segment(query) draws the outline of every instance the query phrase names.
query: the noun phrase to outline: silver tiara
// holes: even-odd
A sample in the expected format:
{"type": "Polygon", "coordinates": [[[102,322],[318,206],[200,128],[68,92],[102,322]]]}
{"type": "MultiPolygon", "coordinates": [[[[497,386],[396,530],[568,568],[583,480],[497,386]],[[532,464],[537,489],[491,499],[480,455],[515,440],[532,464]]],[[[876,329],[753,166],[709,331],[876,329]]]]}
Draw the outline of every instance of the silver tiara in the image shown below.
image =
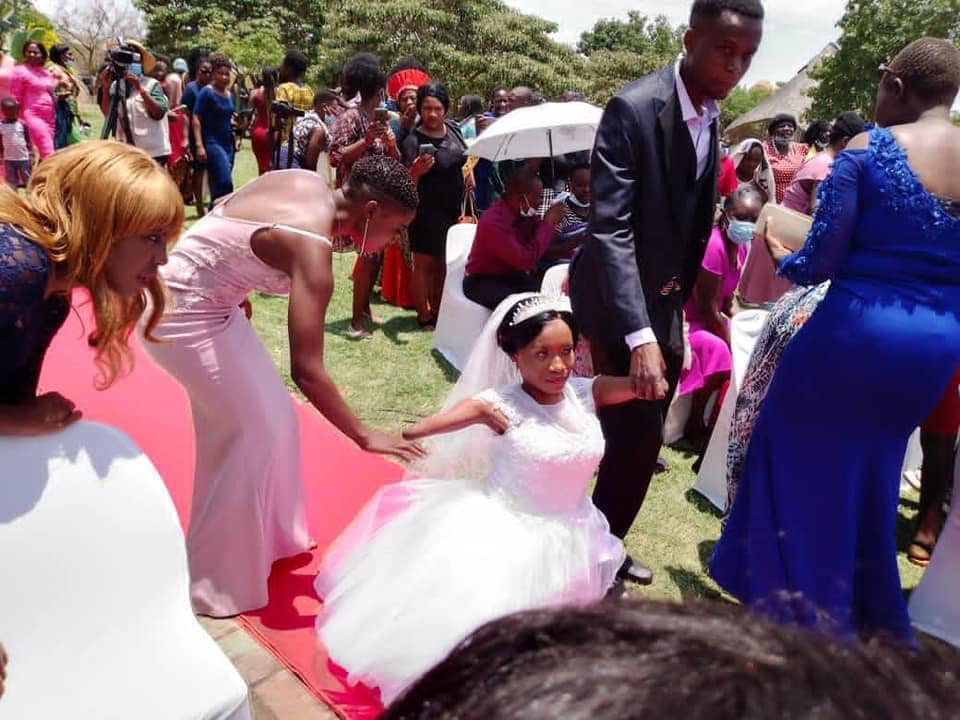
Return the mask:
{"type": "Polygon", "coordinates": [[[546,311],[572,312],[569,297],[565,296],[555,296],[537,295],[519,303],[510,320],[510,326],[515,326],[546,311]]]}

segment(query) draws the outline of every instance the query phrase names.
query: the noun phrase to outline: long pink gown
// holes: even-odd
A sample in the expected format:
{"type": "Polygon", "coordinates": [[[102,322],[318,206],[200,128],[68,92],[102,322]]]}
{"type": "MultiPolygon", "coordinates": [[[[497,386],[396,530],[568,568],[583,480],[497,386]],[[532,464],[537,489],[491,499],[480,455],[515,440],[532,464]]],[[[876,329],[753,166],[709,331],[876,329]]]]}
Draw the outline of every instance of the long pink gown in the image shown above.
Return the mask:
{"type": "Polygon", "coordinates": [[[36,146],[41,160],[54,152],[55,114],[55,104],[53,94],[55,82],[52,74],[43,67],[22,64],[15,67],[10,80],[10,93],[20,105],[20,118],[27,127],[32,143],[36,146]]]}
{"type": "MultiPolygon", "coordinates": [[[[191,515],[187,538],[193,606],[197,613],[221,618],[262,607],[268,603],[267,581],[273,562],[309,548],[301,472],[299,427],[293,402],[268,353],[239,305],[252,291],[289,294],[290,276],[263,263],[252,251],[249,238],[258,230],[272,225],[224,217],[222,204],[194,225],[177,243],[161,273],[172,297],[172,304],[155,333],[164,342],[143,344],[155,361],[183,385],[190,397],[196,443],[196,467],[191,515]]],[[[327,243],[326,238],[284,226],[327,243]]]]}

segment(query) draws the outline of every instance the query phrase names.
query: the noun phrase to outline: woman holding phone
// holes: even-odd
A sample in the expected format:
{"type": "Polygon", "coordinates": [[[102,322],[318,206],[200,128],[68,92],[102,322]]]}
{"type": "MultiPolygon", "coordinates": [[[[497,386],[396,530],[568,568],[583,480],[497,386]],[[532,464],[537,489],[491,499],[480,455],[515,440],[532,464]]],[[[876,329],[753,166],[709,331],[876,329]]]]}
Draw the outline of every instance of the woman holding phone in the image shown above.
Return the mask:
{"type": "Polygon", "coordinates": [[[401,158],[409,167],[421,198],[416,216],[409,228],[410,241],[414,259],[413,287],[418,323],[423,329],[435,329],[446,271],[445,258],[446,236],[449,228],[457,222],[462,212],[462,203],[466,191],[472,188],[472,177],[465,181],[463,171],[466,158],[466,144],[457,125],[447,121],[449,98],[447,89],[440,83],[432,82],[418,88],[416,104],[420,120],[418,125],[405,139],[401,146],[401,158]]]}
{"type": "MultiPolygon", "coordinates": [[[[395,137],[388,124],[388,113],[385,107],[380,107],[386,85],[386,77],[380,67],[379,58],[368,53],[358,53],[350,58],[343,67],[341,82],[343,97],[349,100],[359,94],[361,103],[348,109],[339,116],[331,131],[329,153],[331,164],[336,168],[337,186],[342,187],[347,181],[353,164],[366,155],[385,155],[399,160],[400,156],[395,137]]],[[[350,336],[359,339],[371,337],[366,325],[367,318],[375,323],[370,306],[370,296],[379,268],[382,252],[366,254],[361,246],[353,274],[353,303],[350,336]]]]}

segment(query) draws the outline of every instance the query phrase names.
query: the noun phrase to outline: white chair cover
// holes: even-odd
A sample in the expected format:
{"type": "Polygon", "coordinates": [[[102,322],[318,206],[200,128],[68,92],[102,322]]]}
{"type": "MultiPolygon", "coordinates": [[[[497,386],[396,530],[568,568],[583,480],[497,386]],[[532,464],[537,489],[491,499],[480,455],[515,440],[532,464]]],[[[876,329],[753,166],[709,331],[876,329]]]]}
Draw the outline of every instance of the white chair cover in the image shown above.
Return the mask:
{"type": "Polygon", "coordinates": [[[960,648],[960,452],[955,464],[955,480],[951,511],[938,540],[934,553],[920,583],[910,596],[909,611],[913,626],[960,648]]]}
{"type": "Polygon", "coordinates": [[[570,263],[561,263],[552,266],[545,273],[541,283],[541,293],[545,295],[558,297],[564,294],[562,288],[568,276],[570,263]]]}
{"type": "Polygon", "coordinates": [[[725,510],[727,497],[726,474],[729,433],[738,394],[754,347],[762,331],[769,313],[761,308],[740,311],[730,320],[730,331],[732,355],[732,368],[730,384],[717,418],[694,489],[705,497],[721,511],[725,510]]]}
{"type": "Polygon", "coordinates": [[[0,578],[0,638],[11,657],[5,695],[0,702],[0,716],[7,718],[96,718],[100,720],[250,720],[245,682],[191,613],[184,536],[171,498],[152,464],[126,436],[110,427],[83,421],[55,435],[33,438],[0,437],[0,578]]]}
{"type": "Polygon", "coordinates": [[[468,299],[463,293],[462,286],[466,263],[476,231],[477,225],[470,223],[452,225],[447,235],[446,252],[447,273],[432,347],[439,352],[459,371],[463,370],[475,341],[491,313],[488,309],[468,299]]]}

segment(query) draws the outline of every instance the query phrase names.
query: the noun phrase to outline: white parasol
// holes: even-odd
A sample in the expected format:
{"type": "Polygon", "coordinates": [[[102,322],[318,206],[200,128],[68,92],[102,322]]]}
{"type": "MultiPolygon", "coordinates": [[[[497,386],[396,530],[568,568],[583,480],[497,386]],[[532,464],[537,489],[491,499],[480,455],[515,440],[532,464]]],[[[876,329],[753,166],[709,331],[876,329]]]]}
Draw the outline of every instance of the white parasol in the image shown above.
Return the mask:
{"type": "Polygon", "coordinates": [[[499,119],[470,144],[468,153],[492,161],[554,157],[560,155],[592,149],[595,137],[603,112],[601,108],[585,102],[569,102],[565,103],[548,103],[516,109],[499,119]]]}

